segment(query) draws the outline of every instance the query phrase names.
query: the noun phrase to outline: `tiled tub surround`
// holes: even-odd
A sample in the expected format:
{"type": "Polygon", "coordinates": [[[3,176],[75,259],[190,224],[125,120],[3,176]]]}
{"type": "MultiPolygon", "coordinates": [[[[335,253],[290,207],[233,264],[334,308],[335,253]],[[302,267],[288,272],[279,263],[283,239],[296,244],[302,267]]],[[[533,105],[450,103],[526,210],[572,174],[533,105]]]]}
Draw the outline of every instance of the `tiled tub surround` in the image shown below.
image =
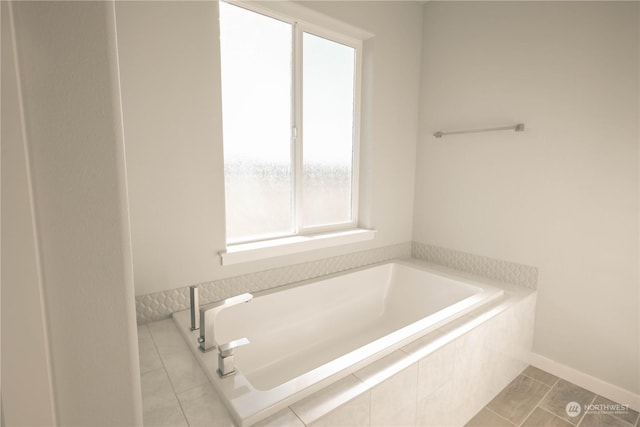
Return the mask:
{"type": "Polygon", "coordinates": [[[217,352],[202,354],[198,349],[198,332],[190,331],[190,314],[188,310],[173,314],[174,319],[223,400],[239,425],[249,425],[320,389],[474,310],[503,296],[504,290],[487,284],[446,274],[419,260],[388,262],[256,294],[250,304],[239,304],[222,311],[216,319],[216,340],[222,344],[245,336],[251,341],[250,345],[237,350],[235,358],[237,373],[233,378],[220,379],[217,374],[217,352]]]}
{"type": "MultiPolygon", "coordinates": [[[[536,290],[538,268],[417,242],[408,242],[369,250],[243,275],[200,284],[200,297],[203,304],[247,292],[256,292],[326,275],[394,259],[411,257],[496,281],[514,284],[536,290]]],[[[188,285],[181,288],[137,296],[136,301],[137,320],[139,324],[168,318],[174,312],[188,308],[189,300],[188,285]]]]}
{"type": "Polygon", "coordinates": [[[413,241],[412,244],[412,257],[472,274],[494,280],[526,287],[530,289],[537,289],[538,268],[530,266],[482,256],[418,242],[413,241]]]}
{"type": "MultiPolygon", "coordinates": [[[[508,285],[500,285],[506,292],[504,297],[488,306],[470,313],[340,380],[326,388],[291,405],[256,425],[341,425],[346,426],[367,425],[463,425],[526,367],[531,346],[536,293],[532,291],[508,285]]],[[[145,425],[232,425],[232,420],[175,326],[168,320],[141,326],[141,363],[145,425]],[[150,391],[159,388],[166,391],[161,397],[150,391]],[[153,356],[153,345],[160,356],[153,356]],[[181,410],[186,418],[180,419],[181,410]]]]}
{"type": "MultiPolygon", "coordinates": [[[[247,292],[252,293],[322,276],[398,258],[406,258],[411,256],[411,246],[410,242],[387,246],[309,262],[227,278],[205,283],[199,285],[201,304],[205,304],[247,292]]],[[[169,318],[171,314],[189,308],[189,286],[176,289],[138,296],[136,298],[136,308],[138,324],[169,318]]]]}

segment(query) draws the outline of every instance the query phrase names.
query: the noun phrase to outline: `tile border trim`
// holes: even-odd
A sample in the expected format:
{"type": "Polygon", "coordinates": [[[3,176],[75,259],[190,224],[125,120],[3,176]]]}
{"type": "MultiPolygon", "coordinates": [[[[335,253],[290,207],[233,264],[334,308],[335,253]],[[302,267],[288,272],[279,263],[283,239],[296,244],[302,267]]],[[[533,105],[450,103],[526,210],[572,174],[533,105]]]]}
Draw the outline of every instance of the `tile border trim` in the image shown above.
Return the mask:
{"type": "MultiPolygon", "coordinates": [[[[216,280],[199,284],[200,290],[200,303],[205,304],[246,292],[256,292],[343,271],[393,259],[410,257],[412,249],[411,242],[406,242],[318,260],[216,280]]],[[[141,324],[169,318],[173,312],[179,311],[189,308],[189,292],[188,285],[176,289],[136,296],[135,300],[136,304],[137,323],[141,324]]]]}
{"type": "Polygon", "coordinates": [[[538,268],[531,266],[488,257],[464,252],[414,241],[413,240],[411,253],[414,258],[441,265],[493,280],[507,283],[535,290],[537,288],[538,272],[538,268]]]}
{"type": "MultiPolygon", "coordinates": [[[[445,248],[413,241],[333,257],[226,278],[199,284],[201,304],[205,304],[245,292],[255,292],[268,289],[393,259],[411,257],[494,280],[533,289],[537,288],[538,269],[534,267],[445,248]]],[[[189,300],[188,285],[175,289],[136,296],[137,323],[141,324],[168,318],[174,312],[188,308],[189,300]]]]}

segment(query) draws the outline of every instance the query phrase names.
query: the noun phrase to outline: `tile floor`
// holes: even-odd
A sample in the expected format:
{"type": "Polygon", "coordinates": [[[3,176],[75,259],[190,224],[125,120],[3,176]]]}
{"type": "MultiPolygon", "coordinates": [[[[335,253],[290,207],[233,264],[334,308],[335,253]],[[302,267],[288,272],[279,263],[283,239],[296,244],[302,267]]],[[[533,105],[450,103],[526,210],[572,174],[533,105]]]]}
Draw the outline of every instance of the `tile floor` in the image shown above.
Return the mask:
{"type": "Polygon", "coordinates": [[[631,410],[608,411],[606,405],[616,404],[596,394],[532,366],[529,366],[506,387],[471,420],[465,425],[469,427],[512,427],[516,426],[531,427],[637,427],[640,421],[638,412],[631,410]],[[568,416],[567,405],[571,402],[577,402],[581,412],[573,416],[568,416]],[[585,405],[596,405],[593,411],[584,411],[585,405]]]}
{"type": "Polygon", "coordinates": [[[143,409],[143,420],[145,427],[157,426],[190,427],[198,426],[233,427],[234,425],[226,410],[215,396],[215,390],[189,349],[184,343],[179,331],[174,325],[171,319],[138,326],[138,333],[143,409]]]}
{"type": "MultiPolygon", "coordinates": [[[[234,427],[232,419],[215,395],[215,391],[183,340],[171,319],[139,326],[138,331],[144,422],[145,427],[159,426],[192,427],[234,427]]],[[[616,414],[596,413],[581,413],[574,417],[568,417],[566,410],[567,403],[576,401],[583,409],[585,404],[605,405],[614,403],[593,393],[531,366],[526,369],[504,389],[469,422],[467,427],[512,427],[516,426],[529,427],[640,427],[639,413],[631,410],[616,414]]],[[[289,411],[276,414],[259,424],[264,427],[269,425],[303,427],[304,423],[289,411]]]]}

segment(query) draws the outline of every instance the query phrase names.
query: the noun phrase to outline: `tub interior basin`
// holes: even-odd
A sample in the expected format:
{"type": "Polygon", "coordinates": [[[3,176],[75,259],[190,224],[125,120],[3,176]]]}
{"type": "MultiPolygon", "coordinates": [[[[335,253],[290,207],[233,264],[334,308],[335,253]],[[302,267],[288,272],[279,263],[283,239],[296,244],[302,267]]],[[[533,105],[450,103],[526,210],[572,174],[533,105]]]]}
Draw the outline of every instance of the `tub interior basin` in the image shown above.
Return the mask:
{"type": "Polygon", "coordinates": [[[252,302],[231,307],[221,312],[216,319],[215,330],[216,340],[221,344],[245,336],[252,343],[236,350],[235,365],[256,390],[269,390],[286,383],[320,371],[325,375],[356,363],[418,334],[423,334],[491,299],[499,297],[503,291],[497,288],[483,287],[450,278],[401,262],[392,262],[344,274],[307,282],[256,295],[252,302]]]}

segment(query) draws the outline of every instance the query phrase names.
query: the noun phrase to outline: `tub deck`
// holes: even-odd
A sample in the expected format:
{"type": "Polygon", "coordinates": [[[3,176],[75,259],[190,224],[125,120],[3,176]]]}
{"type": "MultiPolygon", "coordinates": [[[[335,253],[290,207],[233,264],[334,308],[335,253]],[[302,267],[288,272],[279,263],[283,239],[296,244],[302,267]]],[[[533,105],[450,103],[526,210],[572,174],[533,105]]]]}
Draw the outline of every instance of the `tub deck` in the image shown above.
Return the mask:
{"type": "Polygon", "coordinates": [[[370,267],[295,284],[255,294],[251,303],[231,307],[218,315],[215,333],[219,344],[242,337],[250,338],[251,344],[236,351],[237,375],[221,380],[215,373],[217,366],[216,351],[204,354],[197,350],[197,332],[189,331],[189,311],[174,313],[174,319],[239,425],[251,424],[324,387],[475,309],[503,296],[503,289],[477,282],[456,279],[440,272],[433,272],[423,264],[405,261],[393,261],[370,267]]]}

